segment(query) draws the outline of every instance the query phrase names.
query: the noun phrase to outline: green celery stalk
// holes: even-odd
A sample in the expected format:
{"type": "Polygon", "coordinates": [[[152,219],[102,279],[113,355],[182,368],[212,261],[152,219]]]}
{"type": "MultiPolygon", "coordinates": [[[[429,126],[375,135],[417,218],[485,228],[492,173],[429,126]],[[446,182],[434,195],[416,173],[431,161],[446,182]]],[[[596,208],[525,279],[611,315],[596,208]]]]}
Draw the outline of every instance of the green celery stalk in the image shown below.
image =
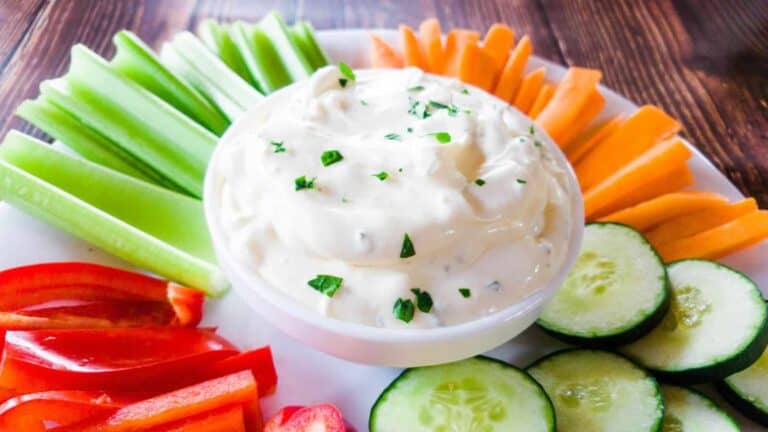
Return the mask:
{"type": "Polygon", "coordinates": [[[229,125],[229,120],[195,89],[178,78],[162,64],[153,51],[134,34],[126,30],[116,33],[113,39],[117,50],[111,64],[114,69],[167,102],[217,135],[222,135],[229,125]]]}
{"type": "Polygon", "coordinates": [[[152,176],[152,174],[141,170],[133,157],[111,141],[82,123],[78,119],[56,105],[47,96],[41,95],[37,99],[24,101],[16,110],[16,114],[42,130],[55,139],[61,142],[86,159],[109,168],[148,182],[158,183],[160,179],[152,176]]]}
{"type": "Polygon", "coordinates": [[[297,42],[291,36],[281,16],[275,11],[268,13],[259,23],[258,26],[271,41],[293,81],[298,81],[306,78],[313,72],[313,67],[305,57],[297,42]]]}
{"type": "Polygon", "coordinates": [[[327,55],[321,47],[316,38],[314,29],[309,21],[300,21],[293,26],[294,34],[297,34],[299,39],[303,45],[305,52],[309,52],[308,56],[312,58],[314,68],[317,69],[327,65],[330,63],[327,55]]]}
{"type": "Polygon", "coordinates": [[[0,159],[0,198],[12,205],[135,265],[144,268],[161,276],[201,290],[212,296],[218,296],[226,291],[228,285],[222,273],[216,266],[173,247],[45,182],[0,159]]]}
{"type": "Polygon", "coordinates": [[[194,86],[232,120],[236,118],[247,109],[262,100],[263,96],[231,70],[218,58],[210,52],[200,40],[189,32],[183,32],[176,35],[171,42],[165,43],[161,51],[161,59],[173,72],[183,77],[194,86]]]}
{"type": "Polygon", "coordinates": [[[16,167],[114,217],[198,258],[211,262],[216,261],[208,232],[201,201],[133,178],[85,160],[65,154],[40,141],[16,131],[10,131],[0,148],[0,158],[16,167]]]}
{"type": "Polygon", "coordinates": [[[213,19],[206,19],[199,23],[197,32],[199,36],[208,48],[216,55],[234,72],[247,82],[258,89],[258,82],[252,81],[244,61],[236,45],[225,28],[213,19]]]}
{"type": "Polygon", "coordinates": [[[236,22],[231,25],[230,30],[231,36],[244,59],[251,77],[259,83],[259,87],[266,93],[270,93],[293,82],[273,44],[263,31],[258,28],[242,22],[236,22]]]}
{"type": "Polygon", "coordinates": [[[113,71],[105,61],[84,47],[78,45],[73,48],[70,70],[65,79],[45,82],[41,85],[41,91],[59,105],[77,117],[84,123],[106,136],[185,191],[196,197],[201,197],[203,179],[208,161],[217,141],[216,136],[143,88],[113,71]]]}

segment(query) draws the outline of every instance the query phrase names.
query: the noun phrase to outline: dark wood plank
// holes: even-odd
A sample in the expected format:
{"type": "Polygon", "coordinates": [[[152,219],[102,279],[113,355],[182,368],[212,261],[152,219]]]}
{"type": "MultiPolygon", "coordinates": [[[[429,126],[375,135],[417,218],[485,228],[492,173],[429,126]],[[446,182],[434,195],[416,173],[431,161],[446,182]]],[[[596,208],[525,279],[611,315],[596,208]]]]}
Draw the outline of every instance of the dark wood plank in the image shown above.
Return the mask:
{"type": "Polygon", "coordinates": [[[45,2],[44,0],[6,0],[0,3],[0,29],[1,27],[4,35],[0,39],[0,74],[9,60],[20,44],[23,38],[29,34],[29,29],[45,2]]]}
{"type": "Polygon", "coordinates": [[[763,206],[768,206],[768,156],[765,136],[768,125],[757,106],[765,97],[765,50],[758,47],[765,44],[765,31],[768,21],[764,17],[768,5],[765,1],[745,2],[728,1],[708,2],[691,1],[677,7],[668,1],[620,1],[602,2],[562,0],[542,0],[567,63],[603,69],[604,83],[635,102],[657,104],[682,121],[685,127],[684,134],[708,156],[745,193],[755,196],[763,206]],[[742,62],[740,70],[756,78],[749,80],[731,70],[734,47],[745,47],[751,61],[742,62]],[[731,26],[741,26],[737,33],[731,26]]]}

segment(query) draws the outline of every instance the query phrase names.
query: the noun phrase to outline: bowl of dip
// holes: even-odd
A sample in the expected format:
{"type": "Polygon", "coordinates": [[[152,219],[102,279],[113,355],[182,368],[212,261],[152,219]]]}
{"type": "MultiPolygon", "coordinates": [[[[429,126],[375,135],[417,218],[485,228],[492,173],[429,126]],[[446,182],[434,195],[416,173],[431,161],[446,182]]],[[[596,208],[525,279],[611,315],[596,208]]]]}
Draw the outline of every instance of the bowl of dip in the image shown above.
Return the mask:
{"type": "Polygon", "coordinates": [[[582,200],[574,174],[556,144],[525,115],[481,89],[412,68],[397,70],[359,70],[352,74],[330,66],[319,70],[309,79],[272,93],[237,120],[222,137],[209,165],[204,188],[204,207],[217,256],[236,293],[259,315],[291,337],[324,352],[356,362],[403,367],[449,362],[485,352],[516,336],[534,322],[542,308],[564,280],[579,251],[583,227],[582,200]]]}

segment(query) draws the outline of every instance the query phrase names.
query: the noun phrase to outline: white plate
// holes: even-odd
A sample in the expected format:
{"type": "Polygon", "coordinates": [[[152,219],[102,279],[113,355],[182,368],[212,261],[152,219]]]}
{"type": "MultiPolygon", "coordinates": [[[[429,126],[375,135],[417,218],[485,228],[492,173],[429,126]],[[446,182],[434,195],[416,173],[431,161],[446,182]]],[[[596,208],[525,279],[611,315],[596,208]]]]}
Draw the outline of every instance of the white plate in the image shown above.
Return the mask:
{"type": "MultiPolygon", "coordinates": [[[[302,345],[286,337],[265,323],[242,303],[233,292],[220,300],[208,302],[204,324],[218,327],[220,333],[244,349],[270,344],[272,348],[279,376],[278,393],[263,400],[265,416],[272,415],[280,406],[326,402],[336,403],[346,417],[360,432],[366,431],[369,410],[379,394],[400,371],[396,369],[360,365],[340,360],[302,345]]],[[[78,260],[125,266],[125,264],[82,242],[0,202],[0,269],[21,265],[47,261],[78,260]]],[[[563,346],[535,328],[531,328],[523,334],[487,354],[519,366],[524,366],[544,354],[563,346]]],[[[333,60],[343,60],[353,66],[366,66],[369,45],[367,31],[360,30],[319,31],[318,38],[333,60]]],[[[689,164],[696,178],[695,189],[717,192],[735,200],[743,197],[738,190],[707,160],[696,150],[689,164]]],[[[764,243],[722,260],[751,276],[765,293],[768,286],[768,257],[768,242],[764,243]]],[[[611,91],[601,88],[607,103],[602,116],[611,116],[621,112],[629,113],[637,109],[636,105],[611,91]]],[[[529,70],[547,65],[547,80],[558,80],[565,72],[564,67],[533,57],[528,65],[529,70]]],[[[736,415],[746,431],[758,431],[762,429],[736,415]]],[[[389,30],[375,31],[391,41],[396,40],[396,32],[389,30]]],[[[705,385],[704,390],[712,395],[711,388],[705,385]]]]}

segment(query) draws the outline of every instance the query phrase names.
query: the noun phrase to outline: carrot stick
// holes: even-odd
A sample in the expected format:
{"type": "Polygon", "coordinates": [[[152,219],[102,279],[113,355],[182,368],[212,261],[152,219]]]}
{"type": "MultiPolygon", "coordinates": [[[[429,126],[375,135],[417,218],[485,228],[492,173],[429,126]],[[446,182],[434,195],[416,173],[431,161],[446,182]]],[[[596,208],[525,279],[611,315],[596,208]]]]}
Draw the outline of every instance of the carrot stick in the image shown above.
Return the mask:
{"type": "Polygon", "coordinates": [[[578,134],[582,132],[602,110],[605,105],[605,99],[596,87],[590,93],[585,104],[572,122],[570,127],[559,135],[556,140],[557,144],[562,148],[568,146],[578,134]]]}
{"type": "Polygon", "coordinates": [[[440,22],[435,18],[423,20],[419,27],[420,41],[422,45],[423,52],[425,53],[427,66],[427,71],[433,73],[439,73],[443,67],[443,59],[444,55],[441,37],[442,36],[440,22]]]}
{"type": "Polygon", "coordinates": [[[550,102],[537,117],[536,123],[547,131],[557,143],[570,128],[593,97],[602,75],[601,71],[588,69],[571,67],[559,84],[550,102]]]}
{"type": "Polygon", "coordinates": [[[692,185],[694,182],[693,174],[684,162],[676,166],[664,167],[664,173],[657,177],[651,179],[640,188],[632,191],[627,191],[617,199],[595,216],[606,215],[638,204],[669,193],[677,192],[692,185]]]}
{"type": "Polygon", "coordinates": [[[404,66],[414,66],[423,70],[427,70],[427,61],[423,50],[412,28],[406,25],[402,24],[399,27],[401,42],[403,49],[404,66]]]}
{"type": "Polygon", "coordinates": [[[722,207],[703,210],[669,219],[653,229],[645,233],[645,238],[655,246],[686,238],[695,235],[731,221],[759,209],[754,198],[748,198],[722,207]]]}
{"type": "Polygon", "coordinates": [[[678,192],[664,195],[600,218],[599,221],[623,223],[641,231],[645,231],[655,227],[661,223],[673,218],[704,210],[709,211],[726,207],[728,203],[726,198],[719,194],[695,192],[678,192]]]}
{"type": "Polygon", "coordinates": [[[375,68],[403,68],[403,61],[401,57],[394,48],[379,37],[372,34],[370,36],[372,44],[371,57],[371,65],[375,68]]]}
{"type": "Polygon", "coordinates": [[[768,210],[751,212],[732,221],[687,238],[660,245],[657,250],[663,259],[667,262],[688,258],[717,259],[760,242],[768,237],[768,210]]]}
{"type": "Polygon", "coordinates": [[[465,46],[460,59],[457,77],[464,82],[484,89],[490,91],[496,78],[495,62],[492,57],[475,44],[470,44],[465,46]]]}
{"type": "Polygon", "coordinates": [[[444,56],[444,66],[442,71],[442,75],[449,76],[458,76],[459,64],[463,52],[466,46],[471,45],[476,45],[479,41],[479,34],[474,31],[463,29],[454,29],[449,32],[446,38],[446,42],[444,56]]]}
{"type": "Polygon", "coordinates": [[[538,115],[550,101],[553,95],[555,90],[555,86],[551,84],[544,84],[541,88],[528,113],[528,116],[535,120],[538,115]]]}
{"type": "Polygon", "coordinates": [[[542,86],[544,78],[546,72],[546,68],[542,67],[528,74],[523,80],[517,95],[516,96],[513,104],[523,113],[528,113],[532,105],[542,86]]]}
{"type": "Polygon", "coordinates": [[[657,107],[646,105],[631,115],[611,136],[596,147],[576,165],[575,170],[580,183],[583,189],[587,189],[603,180],[615,171],[644,152],[659,141],[677,133],[681,129],[681,124],[657,107]]]}
{"type": "Polygon", "coordinates": [[[610,120],[595,127],[590,131],[583,134],[565,147],[565,153],[572,165],[574,165],[579,161],[593,148],[600,143],[616,130],[623,120],[623,115],[618,115],[610,120]]]}
{"type": "Polygon", "coordinates": [[[516,95],[521,82],[523,72],[526,64],[533,50],[532,45],[528,36],[523,36],[509,56],[494,90],[494,94],[501,99],[506,101],[511,102],[516,95]]]}
{"type": "Polygon", "coordinates": [[[692,154],[689,148],[679,139],[671,139],[656,145],[617,171],[584,194],[585,214],[588,220],[607,213],[607,209],[624,194],[638,190],[654,180],[667,174],[678,167],[688,159],[692,154]]]}
{"type": "Polygon", "coordinates": [[[506,61],[509,56],[510,52],[514,45],[515,37],[514,31],[509,27],[500,23],[494,23],[488,30],[483,41],[482,49],[493,58],[496,70],[501,70],[504,66],[506,61]]]}

